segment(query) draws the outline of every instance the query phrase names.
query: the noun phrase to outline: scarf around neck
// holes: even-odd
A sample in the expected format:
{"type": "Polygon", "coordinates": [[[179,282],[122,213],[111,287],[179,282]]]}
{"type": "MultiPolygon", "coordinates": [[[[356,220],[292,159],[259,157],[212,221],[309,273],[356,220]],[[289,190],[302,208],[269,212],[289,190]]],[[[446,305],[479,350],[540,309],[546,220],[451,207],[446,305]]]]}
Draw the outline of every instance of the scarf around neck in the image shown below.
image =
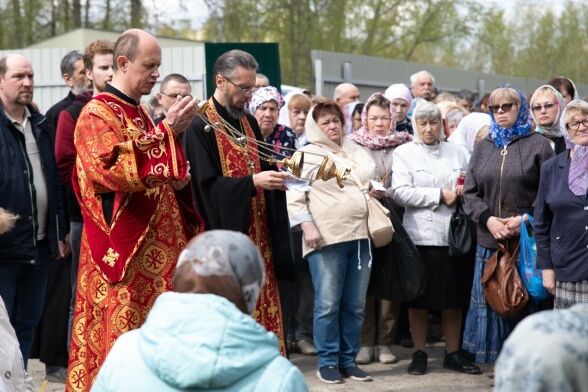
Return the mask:
{"type": "Polygon", "coordinates": [[[573,143],[565,122],[566,112],[570,106],[583,105],[588,111],[588,103],[581,100],[573,100],[566,107],[563,112],[560,119],[560,126],[563,135],[566,141],[566,145],[572,150],[570,154],[571,158],[570,167],[568,178],[568,186],[574,195],[585,197],[588,190],[588,146],[577,145],[573,143]]]}
{"type": "Polygon", "coordinates": [[[500,148],[508,145],[513,140],[520,136],[524,136],[530,133],[531,128],[528,103],[522,91],[516,90],[520,101],[518,114],[515,122],[510,128],[504,128],[497,124],[495,120],[494,113],[490,112],[491,122],[489,134],[495,145],[500,148]]]}
{"type": "Polygon", "coordinates": [[[383,137],[369,132],[367,128],[367,110],[372,100],[378,96],[382,96],[382,93],[375,93],[367,100],[361,114],[361,127],[356,131],[352,133],[349,137],[359,144],[365,146],[371,150],[376,150],[388,148],[392,148],[411,141],[412,137],[408,132],[396,132],[396,120],[397,116],[391,104],[389,109],[391,118],[389,133],[383,137]]]}
{"type": "Polygon", "coordinates": [[[562,94],[553,87],[549,85],[542,85],[537,90],[544,88],[548,88],[552,91],[556,98],[556,102],[555,103],[558,107],[558,111],[557,116],[555,120],[551,126],[541,126],[538,121],[536,117],[534,112],[531,112],[532,117],[536,125],[535,131],[544,135],[551,138],[555,137],[559,137],[563,136],[562,130],[560,125],[560,121],[565,105],[564,100],[562,94]]]}

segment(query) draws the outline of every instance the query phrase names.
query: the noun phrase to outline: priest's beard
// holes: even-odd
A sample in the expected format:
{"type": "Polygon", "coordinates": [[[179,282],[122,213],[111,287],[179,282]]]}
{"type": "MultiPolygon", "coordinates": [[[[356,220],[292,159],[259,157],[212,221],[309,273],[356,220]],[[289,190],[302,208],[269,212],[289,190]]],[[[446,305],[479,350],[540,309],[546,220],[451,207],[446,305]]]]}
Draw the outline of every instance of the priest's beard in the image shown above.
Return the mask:
{"type": "Polygon", "coordinates": [[[239,119],[245,115],[245,109],[243,108],[241,109],[231,106],[230,102],[230,98],[227,93],[223,93],[224,97],[225,104],[224,106],[228,113],[231,118],[235,119],[239,119]]]}

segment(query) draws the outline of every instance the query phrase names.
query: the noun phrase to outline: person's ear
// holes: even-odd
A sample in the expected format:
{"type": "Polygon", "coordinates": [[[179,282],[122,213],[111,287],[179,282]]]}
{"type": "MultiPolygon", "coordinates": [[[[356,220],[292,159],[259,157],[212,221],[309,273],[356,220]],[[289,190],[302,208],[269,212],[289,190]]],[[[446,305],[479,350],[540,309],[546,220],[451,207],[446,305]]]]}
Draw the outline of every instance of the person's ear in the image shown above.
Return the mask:
{"type": "Polygon", "coordinates": [[[223,90],[225,82],[225,80],[223,76],[219,74],[218,73],[215,77],[215,85],[219,90],[223,90]]]}
{"type": "Polygon", "coordinates": [[[72,87],[73,85],[72,77],[68,73],[64,73],[62,76],[63,79],[67,86],[72,87]]]}
{"type": "Polygon", "coordinates": [[[122,72],[126,72],[129,62],[128,58],[125,58],[127,57],[121,55],[116,58],[116,62],[118,67],[122,72]]]}

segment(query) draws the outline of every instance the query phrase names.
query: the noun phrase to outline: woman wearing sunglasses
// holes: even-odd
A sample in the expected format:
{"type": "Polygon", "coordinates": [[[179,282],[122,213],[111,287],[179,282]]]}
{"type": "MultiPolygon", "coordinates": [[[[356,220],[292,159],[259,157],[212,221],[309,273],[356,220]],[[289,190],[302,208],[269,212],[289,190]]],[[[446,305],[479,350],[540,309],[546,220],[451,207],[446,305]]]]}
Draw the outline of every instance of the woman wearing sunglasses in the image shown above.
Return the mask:
{"type": "Polygon", "coordinates": [[[560,92],[550,85],[543,85],[535,90],[530,100],[531,113],[535,124],[535,131],[546,137],[549,141],[556,154],[563,152],[566,148],[566,146],[562,131],[560,127],[560,118],[565,106],[564,99],[560,92]]]}
{"type": "Polygon", "coordinates": [[[518,235],[521,222],[526,214],[533,214],[533,207],[539,184],[540,170],[542,163],[554,155],[548,140],[540,134],[533,132],[529,120],[529,109],[524,95],[513,88],[507,87],[494,90],[490,95],[489,104],[491,120],[489,135],[475,145],[470,161],[464,187],[465,208],[470,217],[477,225],[477,245],[473,284],[463,339],[463,349],[475,355],[475,362],[482,363],[496,360],[504,341],[510,332],[509,323],[487,306],[480,280],[487,260],[498,249],[498,242],[518,235]]]}

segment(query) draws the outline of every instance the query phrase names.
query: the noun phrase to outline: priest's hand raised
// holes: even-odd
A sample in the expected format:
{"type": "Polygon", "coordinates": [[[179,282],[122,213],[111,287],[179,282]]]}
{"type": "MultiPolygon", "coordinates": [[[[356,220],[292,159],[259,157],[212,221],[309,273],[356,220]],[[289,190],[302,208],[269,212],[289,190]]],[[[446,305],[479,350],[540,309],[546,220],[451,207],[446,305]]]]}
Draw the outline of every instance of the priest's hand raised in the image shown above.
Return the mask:
{"type": "Polygon", "coordinates": [[[289,178],[289,173],[285,172],[271,171],[263,171],[252,176],[253,182],[255,187],[260,187],[266,190],[286,190],[284,183],[285,179],[289,178]]]}
{"type": "Polygon", "coordinates": [[[178,96],[175,101],[167,111],[165,120],[176,136],[184,132],[190,124],[193,119],[197,102],[196,98],[189,96],[181,98],[178,96]]]}

